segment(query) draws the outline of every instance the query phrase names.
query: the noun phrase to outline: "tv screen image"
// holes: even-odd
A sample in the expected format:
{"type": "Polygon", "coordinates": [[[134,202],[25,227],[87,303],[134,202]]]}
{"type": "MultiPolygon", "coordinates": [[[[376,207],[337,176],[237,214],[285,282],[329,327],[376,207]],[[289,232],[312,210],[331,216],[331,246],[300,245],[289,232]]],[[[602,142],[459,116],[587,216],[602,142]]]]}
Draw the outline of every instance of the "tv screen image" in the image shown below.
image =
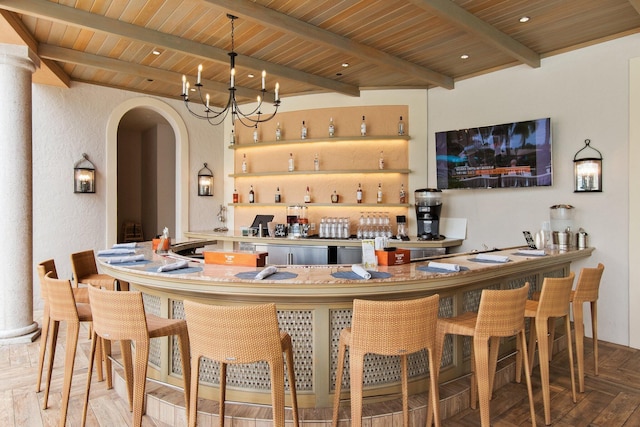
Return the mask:
{"type": "Polygon", "coordinates": [[[552,158],[550,118],[532,120],[456,130],[437,132],[435,136],[436,142],[437,183],[439,189],[506,188],[522,188],[552,185],[552,158]]]}

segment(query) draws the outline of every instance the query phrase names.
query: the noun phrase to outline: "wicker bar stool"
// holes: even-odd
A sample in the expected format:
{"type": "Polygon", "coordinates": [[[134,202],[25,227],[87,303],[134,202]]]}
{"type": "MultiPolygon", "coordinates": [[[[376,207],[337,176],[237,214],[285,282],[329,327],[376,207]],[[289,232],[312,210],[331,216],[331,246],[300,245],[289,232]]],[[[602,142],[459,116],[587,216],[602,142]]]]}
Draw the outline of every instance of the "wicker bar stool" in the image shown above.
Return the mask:
{"type": "MultiPolygon", "coordinates": [[[[82,426],[85,426],[91,382],[93,358],[99,338],[111,341],[120,341],[130,409],[133,413],[133,426],[140,427],[142,422],[150,339],[174,335],[178,336],[184,385],[185,409],[189,415],[189,392],[190,374],[189,339],[185,321],[180,319],[166,319],[145,313],[141,292],[117,292],[89,286],[89,296],[93,317],[93,326],[91,356],[88,368],[86,391],[82,417],[82,426]],[[135,341],[135,361],[132,367],[131,352],[131,341],[135,341]]],[[[107,376],[112,375],[107,364],[107,376]]]]}
{"type": "Polygon", "coordinates": [[[269,363],[270,371],[273,425],[277,427],[285,427],[285,390],[283,352],[286,356],[294,425],[299,426],[292,343],[288,333],[279,330],[275,304],[262,304],[246,306],[216,306],[184,300],[184,309],[190,338],[192,363],[191,386],[191,407],[189,411],[189,427],[195,427],[197,423],[197,400],[200,358],[206,357],[220,364],[219,426],[224,426],[226,386],[226,372],[228,364],[246,364],[262,361],[269,363]]]}
{"type": "Polygon", "coordinates": [[[99,273],[97,267],[95,259],[95,255],[93,250],[82,251],[84,252],[72,253],[70,256],[73,276],[74,286],[78,287],[80,283],[99,287],[110,290],[117,290],[119,285],[120,290],[128,290],[130,285],[126,282],[120,282],[110,275],[99,273]]]}
{"type": "Polygon", "coordinates": [[[591,318],[593,342],[593,350],[595,375],[599,375],[598,342],[597,302],[599,294],[599,288],[604,269],[604,265],[600,262],[596,268],[582,268],[578,278],[575,290],[571,292],[570,299],[573,311],[577,361],[578,369],[579,391],[584,393],[584,324],[583,303],[590,302],[591,318]]]}
{"type": "MultiPolygon", "coordinates": [[[[39,352],[38,367],[38,372],[36,388],[36,392],[41,392],[41,383],[47,344],[49,336],[50,317],[50,313],[45,277],[47,273],[51,272],[50,278],[58,279],[55,263],[53,259],[49,259],[42,262],[37,265],[37,269],[39,277],[41,296],[44,302],[42,324],[41,340],[39,352]]],[[[81,302],[88,303],[88,293],[86,288],[73,288],[74,297],[76,302],[81,302]]],[[[99,380],[102,381],[102,370],[99,368],[99,380]]]]}
{"type": "Polygon", "coordinates": [[[452,334],[472,337],[470,403],[474,410],[478,399],[480,404],[481,427],[490,427],[490,401],[496,369],[500,339],[502,337],[516,336],[519,355],[524,360],[532,426],[536,425],[529,365],[528,359],[525,333],[524,310],[530,284],[526,283],[523,287],[517,289],[503,290],[482,290],[478,313],[468,312],[452,318],[440,318],[438,322],[437,339],[437,361],[441,360],[445,334],[452,334]]]}
{"type": "MultiPolygon", "coordinates": [[[[46,386],[43,401],[43,409],[47,408],[51,382],[51,377],[60,322],[64,321],[67,325],[65,351],[64,375],[59,426],[64,427],[66,422],[76,350],[80,325],[80,322],[92,322],[92,314],[89,304],[83,303],[76,303],[70,281],[52,278],[53,271],[49,271],[44,278],[45,287],[49,309],[51,336],[49,340],[49,355],[46,386]]],[[[102,378],[102,364],[99,362],[99,378],[102,378]]],[[[100,362],[101,350],[97,356],[100,362]]]]}
{"type": "MultiPolygon", "coordinates": [[[[569,299],[575,276],[573,272],[566,278],[545,278],[543,282],[539,300],[526,300],[525,317],[531,318],[528,354],[529,362],[529,369],[532,370],[536,341],[539,349],[539,360],[545,419],[545,425],[551,424],[549,373],[549,366],[552,343],[549,333],[557,318],[564,318],[568,349],[573,402],[577,403],[576,394],[570,319],[570,309],[569,299]]],[[[516,373],[517,381],[520,381],[521,366],[516,366],[516,373]]]]}
{"type": "Polygon", "coordinates": [[[429,297],[405,301],[372,301],[355,299],[353,303],[352,326],[340,332],[338,362],[336,375],[332,425],[337,426],[346,347],[349,347],[349,363],[351,402],[351,426],[362,426],[362,405],[364,358],[367,353],[389,356],[400,356],[402,373],[403,426],[409,426],[407,361],[408,355],[427,349],[430,379],[427,425],[431,426],[434,413],[436,426],[440,426],[438,381],[439,363],[434,359],[436,347],[436,327],[438,320],[439,296],[434,295],[429,297]]]}

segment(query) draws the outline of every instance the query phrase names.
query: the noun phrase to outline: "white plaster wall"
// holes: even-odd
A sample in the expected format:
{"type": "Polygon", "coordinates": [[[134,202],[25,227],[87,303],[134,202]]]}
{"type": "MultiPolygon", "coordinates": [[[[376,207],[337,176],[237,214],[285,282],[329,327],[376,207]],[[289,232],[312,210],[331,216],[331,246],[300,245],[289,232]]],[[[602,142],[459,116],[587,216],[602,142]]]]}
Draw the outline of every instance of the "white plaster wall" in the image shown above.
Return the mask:
{"type": "MultiPolygon", "coordinates": [[[[106,147],[105,143],[107,123],[110,113],[125,101],[141,97],[140,94],[74,82],[69,89],[33,84],[33,239],[34,264],[51,257],[55,260],[60,278],[71,278],[69,255],[73,252],[89,249],[99,250],[106,246],[106,147]],[[96,194],[73,194],[73,165],[81,156],[83,152],[87,153],[97,169],[96,194]]],[[[223,170],[222,145],[222,126],[216,127],[192,117],[185,109],[181,101],[159,98],[153,98],[167,104],[177,112],[185,122],[189,135],[189,170],[183,172],[189,180],[189,229],[212,229],[215,224],[215,215],[218,204],[222,202],[223,182],[215,182],[215,197],[197,197],[196,176],[203,162],[207,161],[216,173],[223,170]]],[[[34,307],[41,307],[39,286],[34,266],[34,307]]]]}
{"type": "MultiPolygon", "coordinates": [[[[628,301],[629,311],[629,345],[635,348],[640,348],[640,310],[638,310],[638,301],[640,301],[640,265],[635,263],[640,259],[640,246],[637,242],[640,238],[640,222],[638,218],[640,214],[640,189],[634,176],[630,179],[629,192],[630,200],[629,219],[629,252],[626,260],[629,266],[629,297],[628,301]]],[[[630,60],[630,110],[629,114],[630,124],[630,141],[628,161],[630,170],[631,171],[640,155],[640,56],[630,60]]]]}
{"type": "Polygon", "coordinates": [[[573,271],[602,262],[605,266],[599,302],[599,335],[602,340],[629,345],[629,312],[626,302],[628,297],[629,187],[629,59],[640,55],[640,34],[545,59],[539,69],[520,66],[456,83],[456,90],[433,89],[429,91],[429,181],[435,183],[434,132],[551,116],[552,124],[554,180],[552,187],[531,189],[458,190],[446,191],[446,213],[452,216],[465,216],[469,218],[468,238],[460,250],[480,249],[485,245],[492,247],[505,247],[523,244],[522,230],[538,230],[543,220],[549,220],[549,206],[563,202],[576,207],[576,226],[583,227],[590,235],[590,245],[597,247],[592,257],[572,265],[573,271]],[[573,194],[573,157],[588,137],[603,156],[603,193],[573,194]]]}

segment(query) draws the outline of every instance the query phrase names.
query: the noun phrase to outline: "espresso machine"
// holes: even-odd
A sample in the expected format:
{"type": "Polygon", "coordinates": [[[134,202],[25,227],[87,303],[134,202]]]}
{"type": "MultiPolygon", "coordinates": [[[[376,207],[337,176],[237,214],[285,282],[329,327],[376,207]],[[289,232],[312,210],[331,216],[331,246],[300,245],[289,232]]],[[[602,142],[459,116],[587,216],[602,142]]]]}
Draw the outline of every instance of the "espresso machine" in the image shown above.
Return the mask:
{"type": "Polygon", "coordinates": [[[440,215],[442,206],[442,191],[438,189],[428,188],[415,190],[415,203],[417,226],[417,234],[418,240],[441,240],[446,237],[440,235],[439,230],[440,215]]]}

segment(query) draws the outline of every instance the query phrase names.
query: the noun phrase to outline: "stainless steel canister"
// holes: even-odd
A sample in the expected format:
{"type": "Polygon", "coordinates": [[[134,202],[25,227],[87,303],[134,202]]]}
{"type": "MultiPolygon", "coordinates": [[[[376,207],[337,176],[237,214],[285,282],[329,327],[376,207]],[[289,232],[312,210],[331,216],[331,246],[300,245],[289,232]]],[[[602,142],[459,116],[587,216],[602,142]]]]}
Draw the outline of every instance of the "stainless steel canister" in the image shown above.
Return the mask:
{"type": "Polygon", "coordinates": [[[584,249],[588,247],[588,235],[584,230],[580,230],[577,234],[577,245],[578,249],[584,249]]]}

